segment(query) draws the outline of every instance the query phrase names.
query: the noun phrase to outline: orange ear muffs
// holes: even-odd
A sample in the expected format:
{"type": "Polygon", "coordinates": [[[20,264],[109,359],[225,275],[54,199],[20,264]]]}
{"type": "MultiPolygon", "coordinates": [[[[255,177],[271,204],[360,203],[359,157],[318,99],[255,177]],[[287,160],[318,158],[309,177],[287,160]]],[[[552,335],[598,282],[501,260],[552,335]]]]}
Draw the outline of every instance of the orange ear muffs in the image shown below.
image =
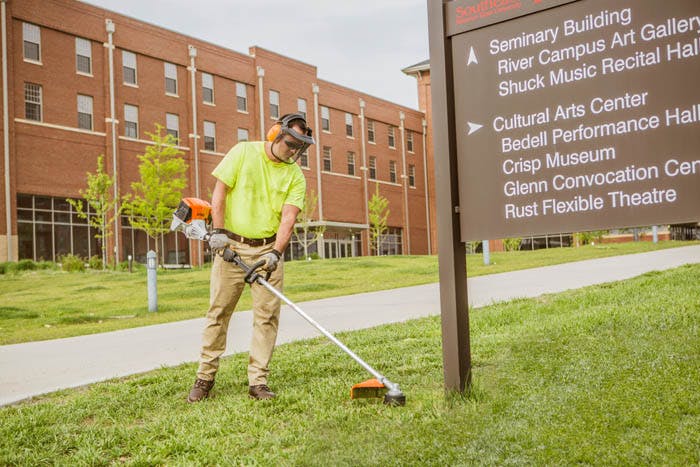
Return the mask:
{"type": "Polygon", "coordinates": [[[277,123],[271,127],[266,136],[267,141],[272,142],[276,140],[280,133],[281,127],[281,123],[277,123]]]}

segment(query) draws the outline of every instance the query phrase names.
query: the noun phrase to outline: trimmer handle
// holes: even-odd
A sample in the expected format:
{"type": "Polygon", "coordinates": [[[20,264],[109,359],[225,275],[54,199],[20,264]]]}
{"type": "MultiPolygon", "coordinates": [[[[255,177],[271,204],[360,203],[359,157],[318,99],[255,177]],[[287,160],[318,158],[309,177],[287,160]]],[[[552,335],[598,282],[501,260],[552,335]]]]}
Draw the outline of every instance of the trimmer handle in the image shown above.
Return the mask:
{"type": "MultiPolygon", "coordinates": [[[[240,255],[230,248],[225,248],[223,254],[224,261],[235,263],[238,266],[246,273],[244,279],[245,283],[252,284],[258,281],[258,279],[263,279],[258,270],[260,268],[266,264],[266,260],[260,260],[251,266],[247,264],[241,259],[240,255]]],[[[267,271],[264,280],[268,281],[271,275],[271,271],[267,271]]]]}

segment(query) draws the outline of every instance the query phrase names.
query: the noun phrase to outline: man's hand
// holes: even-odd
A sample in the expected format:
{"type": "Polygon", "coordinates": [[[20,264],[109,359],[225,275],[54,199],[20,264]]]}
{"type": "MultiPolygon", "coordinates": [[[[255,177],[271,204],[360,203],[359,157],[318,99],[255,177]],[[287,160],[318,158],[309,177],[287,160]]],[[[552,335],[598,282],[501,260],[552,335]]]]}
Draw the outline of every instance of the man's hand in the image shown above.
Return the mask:
{"type": "Polygon", "coordinates": [[[229,240],[226,234],[220,233],[213,233],[209,239],[209,245],[212,251],[216,251],[221,250],[225,248],[229,245],[229,240]]]}
{"type": "Polygon", "coordinates": [[[281,257],[281,253],[274,249],[264,255],[260,258],[266,261],[266,264],[262,268],[269,272],[273,272],[276,269],[281,257]]]}

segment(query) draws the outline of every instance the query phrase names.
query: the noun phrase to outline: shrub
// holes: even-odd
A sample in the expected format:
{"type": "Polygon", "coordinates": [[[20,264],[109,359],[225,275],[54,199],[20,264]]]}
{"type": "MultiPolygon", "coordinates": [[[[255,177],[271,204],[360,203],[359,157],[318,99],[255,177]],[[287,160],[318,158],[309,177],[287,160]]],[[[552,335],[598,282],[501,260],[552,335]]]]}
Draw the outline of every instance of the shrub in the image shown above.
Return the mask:
{"type": "Polygon", "coordinates": [[[56,263],[49,261],[41,261],[36,263],[36,269],[41,270],[45,270],[56,269],[57,267],[56,263]]]}
{"type": "Polygon", "coordinates": [[[517,237],[515,238],[507,238],[503,240],[503,243],[505,251],[517,251],[521,248],[522,238],[517,237]]]}
{"type": "Polygon", "coordinates": [[[0,262],[0,274],[6,274],[7,271],[8,273],[8,263],[6,262],[0,262]]]}
{"type": "Polygon", "coordinates": [[[24,259],[17,262],[12,269],[19,271],[35,270],[36,268],[36,264],[33,260],[29,259],[24,259]]]}
{"type": "Polygon", "coordinates": [[[80,257],[72,254],[68,254],[59,258],[61,265],[61,270],[69,272],[80,272],[85,271],[85,265],[83,259],[80,257]]]}
{"type": "Polygon", "coordinates": [[[93,269],[100,270],[104,269],[104,264],[101,257],[97,256],[98,255],[93,255],[93,256],[89,258],[88,264],[89,268],[93,269]]]}

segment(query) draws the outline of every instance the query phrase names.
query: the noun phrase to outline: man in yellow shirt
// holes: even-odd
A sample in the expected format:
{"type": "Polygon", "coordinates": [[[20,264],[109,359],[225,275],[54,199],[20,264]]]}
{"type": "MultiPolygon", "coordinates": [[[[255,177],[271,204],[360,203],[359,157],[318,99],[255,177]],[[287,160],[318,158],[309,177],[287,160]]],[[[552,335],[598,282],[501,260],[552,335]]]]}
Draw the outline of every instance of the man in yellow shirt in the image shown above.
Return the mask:
{"type": "MultiPolygon", "coordinates": [[[[197,402],[207,397],[214,383],[220,357],[225,352],[227,331],[231,315],[245,286],[245,272],[233,263],[224,261],[221,252],[230,245],[240,256],[244,262],[251,265],[264,258],[264,269],[272,273],[268,282],[281,291],[283,283],[283,265],[282,256],[289,243],[298,212],[303,208],[306,188],[305,177],[295,162],[314,141],[303,114],[287,114],[280,118],[267,135],[267,142],[241,142],[234,146],[212,173],[217,180],[212,197],[212,220],[214,229],[209,243],[214,256],[211,276],[210,307],[206,318],[200,362],[195,383],[188,396],[188,402],[197,402]]],[[[249,396],[256,399],[270,399],[276,397],[267,385],[269,366],[277,335],[281,301],[258,283],[252,283],[251,288],[253,303],[253,330],[248,368],[249,396]]]]}

